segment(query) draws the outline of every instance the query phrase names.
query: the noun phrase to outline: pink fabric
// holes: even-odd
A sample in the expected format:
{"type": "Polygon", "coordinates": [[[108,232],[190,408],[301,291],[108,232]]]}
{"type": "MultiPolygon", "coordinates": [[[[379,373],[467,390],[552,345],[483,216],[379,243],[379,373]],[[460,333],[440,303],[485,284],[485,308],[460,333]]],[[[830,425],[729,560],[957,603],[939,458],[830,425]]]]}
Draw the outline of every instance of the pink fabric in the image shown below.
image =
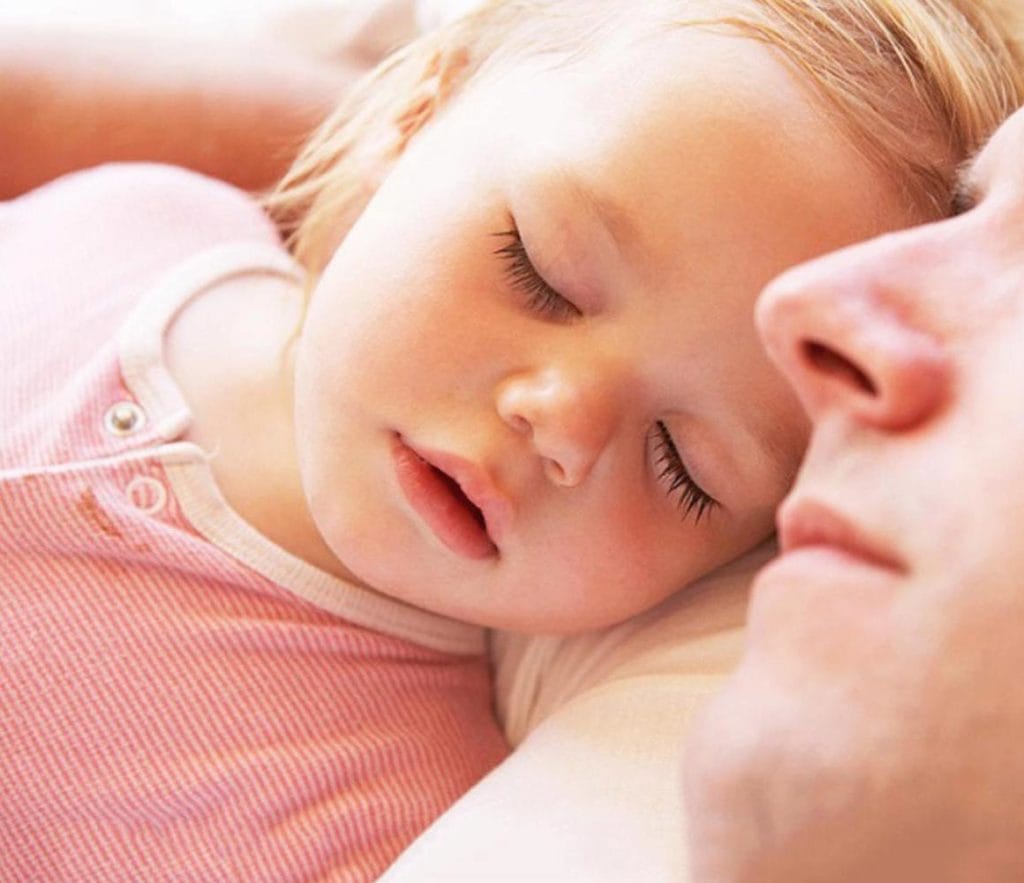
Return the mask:
{"type": "Polygon", "coordinates": [[[0,783],[0,880],[374,880],[421,830],[505,755],[507,749],[491,714],[487,662],[480,652],[451,653],[391,632],[384,614],[377,629],[346,621],[255,570],[203,536],[175,491],[178,473],[202,485],[205,465],[193,449],[167,436],[176,415],[145,412],[145,425],[121,437],[103,422],[111,404],[139,401],[125,379],[112,336],[135,301],[171,266],[200,248],[240,239],[271,246],[275,235],[254,205],[234,190],[183,172],[153,167],[110,167],[60,181],[0,209],[0,783]]]}

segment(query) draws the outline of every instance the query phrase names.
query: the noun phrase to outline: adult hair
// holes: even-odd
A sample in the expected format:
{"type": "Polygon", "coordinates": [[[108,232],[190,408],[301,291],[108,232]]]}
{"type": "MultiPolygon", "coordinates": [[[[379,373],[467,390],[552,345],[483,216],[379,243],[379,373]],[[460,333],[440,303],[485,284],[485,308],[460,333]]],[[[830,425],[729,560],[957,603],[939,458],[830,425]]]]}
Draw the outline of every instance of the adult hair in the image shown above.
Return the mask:
{"type": "MultiPolygon", "coordinates": [[[[996,7],[1006,0],[656,0],[642,7],[654,26],[702,27],[735,33],[768,44],[808,82],[863,154],[931,218],[947,209],[954,171],[1024,99],[1023,67],[1007,21],[996,7]]],[[[315,276],[373,194],[388,165],[457,92],[506,62],[550,54],[553,63],[572,64],[625,15],[637,16],[634,4],[604,0],[491,0],[469,14],[422,36],[386,59],[349,93],[310,139],[265,203],[299,261],[315,276]]]]}

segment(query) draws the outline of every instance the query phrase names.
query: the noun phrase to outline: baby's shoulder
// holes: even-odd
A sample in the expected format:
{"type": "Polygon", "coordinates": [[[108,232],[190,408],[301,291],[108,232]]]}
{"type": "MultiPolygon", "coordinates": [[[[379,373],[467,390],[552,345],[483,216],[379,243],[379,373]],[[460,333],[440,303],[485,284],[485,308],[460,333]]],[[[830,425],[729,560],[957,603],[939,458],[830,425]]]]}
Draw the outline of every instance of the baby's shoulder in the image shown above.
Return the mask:
{"type": "Polygon", "coordinates": [[[115,163],[62,176],[9,203],[0,214],[0,251],[37,255],[41,249],[59,261],[62,255],[91,256],[98,260],[134,263],[137,257],[146,262],[171,260],[226,241],[239,240],[278,243],[275,229],[253,197],[228,184],[182,168],[151,163],[115,163]]]}
{"type": "MultiPolygon", "coordinates": [[[[83,340],[82,347],[110,336],[139,298],[159,279],[185,259],[225,243],[250,243],[259,247],[280,246],[274,226],[253,197],[229,185],[177,167],[142,163],[107,165],[67,175],[0,206],[0,329],[9,316],[29,317],[40,326],[63,329],[68,337],[83,340]]],[[[21,327],[25,322],[19,319],[5,327],[21,327]]]]}

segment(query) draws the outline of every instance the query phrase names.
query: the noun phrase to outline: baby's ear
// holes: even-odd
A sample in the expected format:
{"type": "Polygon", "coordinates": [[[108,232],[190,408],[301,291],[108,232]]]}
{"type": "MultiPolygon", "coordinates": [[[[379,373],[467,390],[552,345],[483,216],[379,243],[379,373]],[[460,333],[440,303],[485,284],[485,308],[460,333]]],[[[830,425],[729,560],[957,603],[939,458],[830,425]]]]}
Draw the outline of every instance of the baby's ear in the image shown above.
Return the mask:
{"type": "Polygon", "coordinates": [[[394,156],[401,155],[415,134],[421,130],[435,115],[460,85],[469,64],[469,53],[464,47],[439,49],[430,58],[419,81],[406,100],[399,104],[399,114],[394,121],[399,135],[394,148],[394,156]]]}

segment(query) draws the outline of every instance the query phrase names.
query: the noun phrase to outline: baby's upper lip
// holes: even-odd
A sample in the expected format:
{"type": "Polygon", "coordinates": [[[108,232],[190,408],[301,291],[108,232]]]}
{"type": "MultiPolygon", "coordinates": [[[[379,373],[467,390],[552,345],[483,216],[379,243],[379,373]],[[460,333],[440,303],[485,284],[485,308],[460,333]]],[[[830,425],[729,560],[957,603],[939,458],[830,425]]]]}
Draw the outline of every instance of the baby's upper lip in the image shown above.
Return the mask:
{"type": "Polygon", "coordinates": [[[824,546],[840,550],[872,565],[902,573],[907,571],[907,565],[888,544],[858,527],[851,519],[826,503],[806,496],[795,496],[786,500],[780,508],[777,521],[779,542],[783,554],[800,548],[812,546],[824,546]]]}
{"type": "Polygon", "coordinates": [[[468,500],[481,511],[490,540],[499,547],[509,528],[513,515],[513,508],[510,499],[500,491],[487,470],[468,459],[454,453],[409,445],[417,454],[435,468],[447,474],[459,487],[468,500]]]}

